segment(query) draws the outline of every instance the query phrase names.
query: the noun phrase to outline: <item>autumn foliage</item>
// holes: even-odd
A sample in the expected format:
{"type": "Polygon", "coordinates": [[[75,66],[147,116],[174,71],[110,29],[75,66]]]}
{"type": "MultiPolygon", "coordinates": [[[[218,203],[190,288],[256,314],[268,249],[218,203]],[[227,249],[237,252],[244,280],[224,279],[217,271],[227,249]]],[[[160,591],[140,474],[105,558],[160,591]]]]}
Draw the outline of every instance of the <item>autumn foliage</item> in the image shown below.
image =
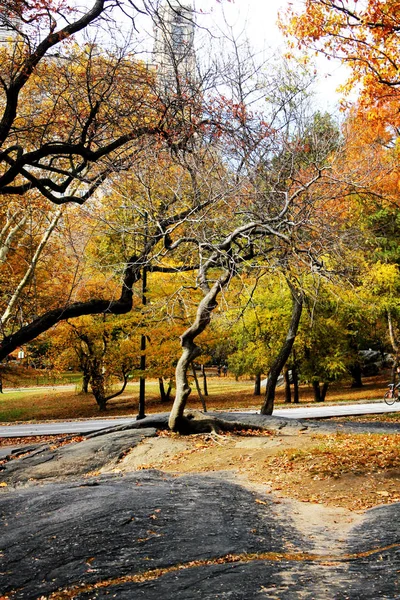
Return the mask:
{"type": "Polygon", "coordinates": [[[282,29],[298,41],[293,42],[293,46],[304,47],[320,51],[330,58],[338,59],[348,66],[351,74],[342,91],[351,91],[355,86],[359,91],[359,105],[367,119],[375,123],[382,122],[396,128],[400,125],[398,108],[400,96],[398,71],[399,51],[399,17],[400,3],[389,0],[369,0],[365,3],[354,0],[336,1],[306,0],[301,11],[290,5],[281,15],[282,29]]]}

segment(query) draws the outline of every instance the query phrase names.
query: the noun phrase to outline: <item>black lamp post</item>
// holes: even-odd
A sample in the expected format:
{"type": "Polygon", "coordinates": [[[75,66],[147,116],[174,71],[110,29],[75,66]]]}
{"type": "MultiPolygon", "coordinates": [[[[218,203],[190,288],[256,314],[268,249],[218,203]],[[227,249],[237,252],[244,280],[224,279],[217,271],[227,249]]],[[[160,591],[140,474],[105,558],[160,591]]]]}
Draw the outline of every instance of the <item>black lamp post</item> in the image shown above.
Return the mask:
{"type": "MultiPolygon", "coordinates": [[[[140,349],[141,353],[140,362],[140,369],[142,374],[139,380],[139,411],[136,419],[139,420],[145,418],[145,383],[146,379],[144,375],[146,367],[146,336],[142,332],[140,349]]],[[[142,305],[146,307],[147,301],[146,295],[147,287],[147,272],[146,263],[144,263],[142,271],[142,305]]],[[[148,213],[145,211],[145,223],[144,244],[144,248],[146,248],[148,231],[148,213]]]]}

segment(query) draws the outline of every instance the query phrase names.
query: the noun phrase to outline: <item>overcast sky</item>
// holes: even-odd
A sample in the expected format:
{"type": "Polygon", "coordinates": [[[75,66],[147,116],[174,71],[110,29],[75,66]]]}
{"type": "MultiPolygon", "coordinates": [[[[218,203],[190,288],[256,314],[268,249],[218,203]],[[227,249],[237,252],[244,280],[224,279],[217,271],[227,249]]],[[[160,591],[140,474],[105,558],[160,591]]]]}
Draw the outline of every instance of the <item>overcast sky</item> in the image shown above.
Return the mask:
{"type": "MultiPolygon", "coordinates": [[[[204,16],[198,15],[197,21],[205,26],[211,20],[218,24],[222,24],[225,18],[228,23],[238,34],[245,28],[252,44],[257,50],[266,47],[280,49],[285,53],[285,39],[277,24],[278,13],[288,5],[289,0],[223,0],[219,2],[215,0],[193,0],[197,12],[204,11],[204,16]]],[[[315,60],[319,77],[319,82],[317,87],[319,104],[321,109],[334,110],[340,97],[336,92],[336,88],[346,80],[346,69],[334,61],[328,61],[320,57],[315,60]]],[[[301,7],[303,0],[291,0],[292,5],[301,7]]]]}

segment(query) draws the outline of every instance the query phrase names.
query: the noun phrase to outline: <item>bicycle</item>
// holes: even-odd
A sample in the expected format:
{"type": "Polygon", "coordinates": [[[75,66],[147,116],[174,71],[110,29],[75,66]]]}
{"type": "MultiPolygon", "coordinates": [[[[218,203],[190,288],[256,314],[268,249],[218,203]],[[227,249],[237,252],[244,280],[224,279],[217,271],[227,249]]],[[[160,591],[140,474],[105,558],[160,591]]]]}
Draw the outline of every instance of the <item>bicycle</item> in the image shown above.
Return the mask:
{"type": "Polygon", "coordinates": [[[388,389],[384,395],[384,400],[387,405],[393,405],[396,401],[400,401],[399,399],[399,395],[400,381],[396,384],[392,383],[388,385],[388,389]]]}

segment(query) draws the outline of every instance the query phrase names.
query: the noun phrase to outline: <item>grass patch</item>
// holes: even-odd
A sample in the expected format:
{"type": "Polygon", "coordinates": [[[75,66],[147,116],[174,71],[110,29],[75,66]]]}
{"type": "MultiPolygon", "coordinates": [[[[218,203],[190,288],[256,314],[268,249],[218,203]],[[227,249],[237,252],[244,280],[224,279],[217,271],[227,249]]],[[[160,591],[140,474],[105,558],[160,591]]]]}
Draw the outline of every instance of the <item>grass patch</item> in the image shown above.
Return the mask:
{"type": "Polygon", "coordinates": [[[17,387],[56,386],[54,385],[77,384],[83,379],[81,373],[68,371],[66,372],[57,372],[30,368],[12,364],[1,366],[1,371],[4,388],[17,387]]]}
{"type": "Polygon", "coordinates": [[[25,414],[26,411],[22,408],[10,408],[6,410],[0,410],[0,421],[4,422],[20,420],[24,418],[25,414]]]}

